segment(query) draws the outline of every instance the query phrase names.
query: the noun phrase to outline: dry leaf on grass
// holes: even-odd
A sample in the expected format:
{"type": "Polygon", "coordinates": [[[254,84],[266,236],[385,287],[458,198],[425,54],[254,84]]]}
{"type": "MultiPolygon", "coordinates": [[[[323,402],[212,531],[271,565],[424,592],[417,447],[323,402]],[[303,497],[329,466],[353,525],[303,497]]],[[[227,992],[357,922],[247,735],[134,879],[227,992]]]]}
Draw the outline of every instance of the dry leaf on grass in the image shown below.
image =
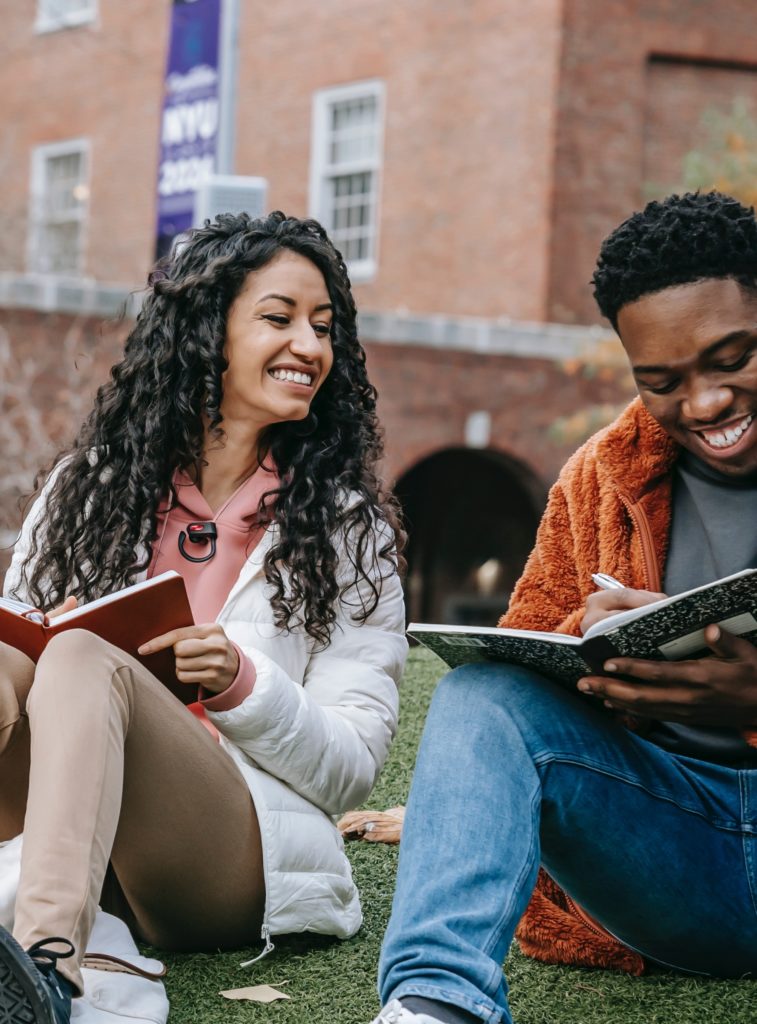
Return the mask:
{"type": "Polygon", "coordinates": [[[400,842],[402,827],[405,811],[403,805],[383,811],[361,811],[349,812],[341,818],[337,825],[343,837],[350,839],[363,839],[369,842],[395,844],[400,842]]]}
{"type": "MultiPolygon", "coordinates": [[[[219,994],[227,999],[234,1000],[245,1000],[263,1003],[270,1003],[282,999],[290,999],[291,997],[268,985],[259,985],[243,988],[221,991],[219,994]]],[[[288,982],[282,982],[278,984],[285,984],[288,982]]]]}

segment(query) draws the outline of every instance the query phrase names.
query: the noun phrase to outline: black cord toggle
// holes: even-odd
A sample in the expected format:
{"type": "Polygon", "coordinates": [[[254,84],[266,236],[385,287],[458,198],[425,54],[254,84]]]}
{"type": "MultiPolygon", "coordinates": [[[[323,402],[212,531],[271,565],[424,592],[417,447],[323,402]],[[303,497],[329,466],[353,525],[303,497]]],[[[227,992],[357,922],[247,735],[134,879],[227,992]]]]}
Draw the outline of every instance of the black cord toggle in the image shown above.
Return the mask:
{"type": "Polygon", "coordinates": [[[178,545],[180,552],[184,558],[191,562],[200,563],[210,560],[216,553],[217,528],[215,522],[190,522],[187,526],[187,531],[180,531],[178,545]],[[210,541],[210,551],[205,555],[196,557],[188,553],[185,549],[185,542],[187,538],[191,544],[202,544],[210,541]]]}

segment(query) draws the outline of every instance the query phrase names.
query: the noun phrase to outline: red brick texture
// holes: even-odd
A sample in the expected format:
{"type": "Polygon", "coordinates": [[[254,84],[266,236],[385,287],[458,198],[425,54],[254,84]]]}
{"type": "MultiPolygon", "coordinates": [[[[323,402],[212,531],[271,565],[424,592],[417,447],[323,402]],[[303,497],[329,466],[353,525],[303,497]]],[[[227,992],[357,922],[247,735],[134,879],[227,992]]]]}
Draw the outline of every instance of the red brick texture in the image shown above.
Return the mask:
{"type": "MultiPolygon", "coordinates": [[[[381,188],[378,273],[355,290],[360,307],[582,323],[598,319],[588,285],[600,239],[647,198],[647,184],[665,190],[675,184],[682,155],[699,139],[701,114],[709,105],[727,109],[735,97],[756,98],[757,25],[752,0],[532,0],[528,5],[509,0],[324,1],[315,5],[296,0],[247,0],[241,6],[236,172],[268,177],[271,204],[299,215],[308,212],[312,95],[317,89],[375,77],[386,82],[386,111],[381,188]],[[661,56],[685,61],[677,67],[660,61],[661,56]]],[[[154,240],[156,168],[163,73],[169,22],[170,0],[133,0],[128,4],[101,2],[96,23],[52,33],[34,33],[35,1],[8,5],[3,24],[7,60],[0,63],[0,92],[6,100],[0,138],[0,168],[4,183],[0,269],[24,269],[30,161],[33,146],[83,136],[92,140],[92,179],[85,272],[103,281],[140,284],[151,262],[154,240]]]]}
{"type": "MultiPolygon", "coordinates": [[[[727,110],[741,96],[757,110],[757,24],[753,0],[469,0],[319,0],[244,0],[241,10],[235,172],[269,178],[271,205],[300,216],[308,213],[312,102],[315,90],[375,77],[385,82],[386,95],[377,274],[354,287],[359,309],[572,323],[597,321],[589,282],[601,239],[654,192],[674,186],[683,155],[701,141],[701,114],[709,107],[727,110]]],[[[0,271],[25,271],[31,152],[38,145],[86,136],[91,142],[91,188],[84,274],[100,281],[138,287],[145,279],[153,254],[158,143],[170,0],[100,1],[97,22],[65,31],[35,34],[36,0],[21,0],[4,10],[0,94],[5,99],[0,139],[3,208],[0,219],[0,271]]],[[[368,343],[369,362],[386,428],[386,476],[396,480],[428,455],[464,445],[466,417],[475,410],[492,415],[491,445],[543,491],[578,440],[555,434],[554,421],[578,409],[617,402],[626,390],[612,375],[592,378],[553,361],[368,343]]],[[[0,410],[7,424],[0,460],[0,530],[17,526],[19,481],[70,434],[118,350],[119,330],[102,330],[97,320],[9,311],[0,314],[0,410]]]]}
{"type": "MultiPolygon", "coordinates": [[[[563,438],[553,430],[557,419],[588,406],[622,401],[628,387],[612,373],[606,381],[582,374],[573,363],[508,356],[492,356],[423,347],[378,344],[367,342],[369,376],[379,390],[379,412],[385,431],[386,453],[384,476],[392,483],[432,453],[465,447],[465,421],[472,411],[488,411],[492,422],[490,449],[501,454],[515,466],[537,502],[577,442],[572,438],[563,438]]],[[[108,367],[119,358],[121,344],[129,324],[59,315],[53,316],[21,311],[4,311],[0,317],[0,341],[11,342],[0,380],[0,412],[7,435],[0,460],[0,528],[14,530],[20,522],[20,499],[36,469],[50,460],[59,447],[69,442],[90,407],[95,388],[106,379],[108,367]]]]}
{"type": "Polygon", "coordinates": [[[645,184],[662,186],[656,195],[665,194],[678,183],[681,157],[701,137],[701,114],[710,106],[729,109],[735,97],[757,98],[757,79],[752,72],[731,67],[734,63],[757,69],[757,22],[753,0],[720,0],[716,3],[697,0],[565,0],[559,92],[557,96],[557,137],[554,174],[554,210],[549,297],[545,320],[584,323],[598,320],[589,284],[601,239],[649,198],[645,184]],[[675,57],[695,65],[687,71],[654,63],[653,56],[675,57]],[[702,60],[725,64],[721,71],[696,66],[702,60]]]}
{"type": "Polygon", "coordinates": [[[559,0],[530,0],[529,4],[484,0],[464,4],[448,0],[386,0],[361,4],[352,0],[328,0],[308,7],[304,18],[301,0],[245,4],[240,67],[240,117],[237,153],[238,171],[270,178],[272,204],[299,214],[306,213],[311,134],[311,95],[316,89],[377,77],[386,82],[386,115],[380,213],[379,270],[374,281],[355,289],[360,308],[491,316],[503,314],[522,319],[543,319],[546,297],[556,80],[560,39],[559,0]]]}
{"type": "MultiPolygon", "coordinates": [[[[266,176],[270,182],[270,204],[299,216],[307,213],[313,91],[374,76],[386,82],[386,115],[380,213],[380,268],[375,280],[356,289],[361,307],[542,319],[546,304],[555,94],[560,36],[558,0],[533,0],[527,5],[486,0],[463,4],[444,0],[362,2],[337,0],[305,5],[301,0],[246,0],[241,6],[236,173],[266,176]]],[[[41,35],[33,33],[35,2],[10,4],[3,21],[5,51],[13,58],[0,64],[0,92],[6,102],[0,145],[4,185],[4,217],[19,236],[0,250],[0,269],[23,270],[31,147],[81,136],[90,137],[92,148],[90,226],[84,272],[106,282],[142,283],[153,254],[157,150],[170,3],[166,0],[131,0],[130,4],[102,2],[96,24],[41,35]]]]}

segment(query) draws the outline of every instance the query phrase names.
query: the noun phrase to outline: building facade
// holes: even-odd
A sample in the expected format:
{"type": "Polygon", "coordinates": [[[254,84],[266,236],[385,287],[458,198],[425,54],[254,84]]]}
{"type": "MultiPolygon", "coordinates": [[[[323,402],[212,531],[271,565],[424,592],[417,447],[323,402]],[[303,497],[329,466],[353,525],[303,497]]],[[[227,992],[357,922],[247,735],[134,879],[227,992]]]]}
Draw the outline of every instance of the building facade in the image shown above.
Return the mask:
{"type": "MultiPolygon", "coordinates": [[[[757,14],[750,0],[361,0],[239,1],[233,172],[267,179],[269,207],[320,218],[348,259],[373,381],[378,386],[387,447],[386,473],[404,501],[410,530],[408,596],[412,617],[491,621],[523,564],[549,486],[570,449],[631,393],[593,305],[589,282],[600,240],[634,208],[679,186],[687,156],[710,141],[703,117],[736,109],[757,114],[757,14]]],[[[118,350],[128,323],[111,321],[124,302],[133,314],[154,253],[163,89],[171,0],[23,0],[5,10],[0,86],[7,112],[0,129],[0,172],[4,184],[0,241],[0,405],[5,432],[0,479],[0,526],[7,542],[19,524],[18,500],[35,468],[69,435],[118,350]]]]}

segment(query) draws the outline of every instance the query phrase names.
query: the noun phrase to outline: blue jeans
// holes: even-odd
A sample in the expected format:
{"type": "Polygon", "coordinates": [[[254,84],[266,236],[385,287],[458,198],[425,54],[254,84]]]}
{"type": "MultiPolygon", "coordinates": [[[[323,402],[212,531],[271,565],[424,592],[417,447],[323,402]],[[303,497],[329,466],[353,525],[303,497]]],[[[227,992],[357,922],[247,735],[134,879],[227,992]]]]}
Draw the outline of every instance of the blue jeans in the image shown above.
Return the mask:
{"type": "Polygon", "coordinates": [[[576,901],[624,943],[660,964],[689,972],[732,977],[757,972],[757,772],[724,767],[669,753],[629,732],[591,702],[527,670],[504,665],[472,665],[450,672],[440,683],[431,705],[415,771],[402,838],[396,894],[380,961],[379,990],[383,1002],[413,994],[459,1006],[488,1022],[511,1021],[502,966],[517,924],[530,898],[540,864],[576,901]]]}

